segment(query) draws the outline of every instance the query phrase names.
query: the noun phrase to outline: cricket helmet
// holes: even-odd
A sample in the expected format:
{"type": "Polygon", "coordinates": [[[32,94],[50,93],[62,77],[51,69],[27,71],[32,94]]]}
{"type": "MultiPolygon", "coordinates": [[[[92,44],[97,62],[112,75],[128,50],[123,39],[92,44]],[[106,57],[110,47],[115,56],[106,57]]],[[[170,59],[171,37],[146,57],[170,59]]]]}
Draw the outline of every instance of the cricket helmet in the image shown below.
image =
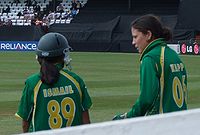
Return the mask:
{"type": "Polygon", "coordinates": [[[64,36],[59,33],[57,33],[51,32],[53,33],[48,33],[41,37],[38,43],[38,46],[36,50],[36,54],[40,57],[53,57],[60,56],[64,54],[66,53],[64,52],[70,52],[68,51],[72,48],[69,45],[68,41],[67,40],[64,36]]]}
{"type": "Polygon", "coordinates": [[[38,48],[37,46],[36,53],[37,57],[55,57],[64,55],[64,60],[66,65],[68,65],[70,63],[71,59],[69,55],[69,53],[71,49],[67,40],[62,34],[54,32],[51,32],[46,34],[41,37],[38,43],[38,48]]]}

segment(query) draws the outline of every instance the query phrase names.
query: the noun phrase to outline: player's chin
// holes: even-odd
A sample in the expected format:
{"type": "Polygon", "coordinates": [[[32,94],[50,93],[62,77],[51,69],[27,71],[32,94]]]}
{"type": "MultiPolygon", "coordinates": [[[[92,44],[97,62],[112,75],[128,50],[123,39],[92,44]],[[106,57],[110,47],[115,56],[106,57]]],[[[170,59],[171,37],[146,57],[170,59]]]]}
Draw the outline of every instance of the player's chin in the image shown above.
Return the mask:
{"type": "Polygon", "coordinates": [[[137,50],[141,55],[142,51],[142,49],[141,51],[138,47],[137,50]]]}

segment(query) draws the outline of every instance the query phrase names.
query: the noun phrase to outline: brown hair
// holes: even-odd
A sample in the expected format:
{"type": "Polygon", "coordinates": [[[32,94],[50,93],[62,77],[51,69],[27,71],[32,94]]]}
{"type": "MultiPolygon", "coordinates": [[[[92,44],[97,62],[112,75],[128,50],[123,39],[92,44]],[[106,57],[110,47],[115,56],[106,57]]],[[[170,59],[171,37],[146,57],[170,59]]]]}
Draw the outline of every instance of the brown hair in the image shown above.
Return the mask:
{"type": "Polygon", "coordinates": [[[60,73],[59,75],[59,71],[55,64],[58,63],[59,63],[63,64],[64,67],[64,61],[63,60],[64,56],[58,56],[56,57],[38,57],[38,59],[37,59],[40,65],[41,65],[40,72],[41,81],[46,84],[51,85],[52,85],[58,81],[59,77],[60,73]]]}
{"type": "Polygon", "coordinates": [[[131,23],[131,27],[138,30],[143,33],[146,34],[147,34],[147,31],[151,31],[152,33],[153,39],[162,38],[163,38],[167,41],[171,39],[172,37],[172,33],[170,29],[162,25],[161,21],[160,20],[157,16],[150,14],[142,16],[131,23]]]}

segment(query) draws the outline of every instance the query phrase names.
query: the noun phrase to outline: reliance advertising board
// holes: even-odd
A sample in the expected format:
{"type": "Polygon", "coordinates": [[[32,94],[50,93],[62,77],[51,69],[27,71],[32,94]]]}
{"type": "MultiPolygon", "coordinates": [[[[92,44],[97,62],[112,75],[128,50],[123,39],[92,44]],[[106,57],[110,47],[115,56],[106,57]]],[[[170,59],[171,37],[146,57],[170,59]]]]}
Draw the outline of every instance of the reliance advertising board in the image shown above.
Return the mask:
{"type": "Polygon", "coordinates": [[[0,41],[0,51],[33,51],[37,48],[38,42],[39,41],[0,41]]]}
{"type": "MultiPolygon", "coordinates": [[[[38,41],[0,41],[0,51],[32,51],[36,50],[36,49],[38,45],[38,41]]],[[[183,41],[176,44],[169,44],[167,45],[179,54],[184,54],[188,55],[186,54],[193,55],[200,55],[200,44],[197,42],[183,41]]]]}

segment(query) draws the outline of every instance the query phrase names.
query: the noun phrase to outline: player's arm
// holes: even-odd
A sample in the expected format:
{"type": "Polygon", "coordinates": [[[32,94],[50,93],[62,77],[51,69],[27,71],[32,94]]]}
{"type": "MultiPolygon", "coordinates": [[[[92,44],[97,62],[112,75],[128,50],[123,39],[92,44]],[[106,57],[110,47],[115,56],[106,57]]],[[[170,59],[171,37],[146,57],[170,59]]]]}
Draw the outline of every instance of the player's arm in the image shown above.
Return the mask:
{"type": "Polygon", "coordinates": [[[89,94],[86,86],[84,82],[80,77],[79,80],[82,93],[82,110],[83,108],[82,113],[82,124],[90,124],[90,122],[89,109],[91,108],[92,104],[91,98],[89,94]]]}
{"type": "Polygon", "coordinates": [[[154,102],[158,95],[159,91],[159,80],[157,72],[156,63],[151,57],[147,57],[143,59],[141,67],[140,78],[140,95],[136,102],[132,108],[127,114],[128,119],[129,118],[132,117],[143,116],[151,109],[154,102]]]}
{"type": "Polygon", "coordinates": [[[28,131],[30,124],[28,121],[24,120],[22,120],[22,128],[24,133],[28,132],[28,131]]]}
{"type": "Polygon", "coordinates": [[[32,89],[29,84],[30,84],[28,80],[26,80],[24,89],[23,90],[21,100],[20,99],[18,110],[16,114],[15,115],[18,119],[19,117],[21,121],[22,119],[22,128],[23,132],[28,132],[30,124],[30,120],[32,119],[33,105],[33,101],[29,100],[32,99],[32,89]]]}
{"type": "Polygon", "coordinates": [[[83,110],[82,117],[83,124],[90,124],[90,119],[88,110],[84,111],[83,110]]]}
{"type": "Polygon", "coordinates": [[[150,108],[158,94],[159,81],[157,75],[156,68],[155,64],[156,65],[155,61],[151,58],[150,57],[146,57],[142,62],[140,74],[140,95],[136,102],[131,109],[127,113],[116,115],[114,116],[113,120],[115,120],[129,118],[140,116],[144,116],[150,108]]]}

